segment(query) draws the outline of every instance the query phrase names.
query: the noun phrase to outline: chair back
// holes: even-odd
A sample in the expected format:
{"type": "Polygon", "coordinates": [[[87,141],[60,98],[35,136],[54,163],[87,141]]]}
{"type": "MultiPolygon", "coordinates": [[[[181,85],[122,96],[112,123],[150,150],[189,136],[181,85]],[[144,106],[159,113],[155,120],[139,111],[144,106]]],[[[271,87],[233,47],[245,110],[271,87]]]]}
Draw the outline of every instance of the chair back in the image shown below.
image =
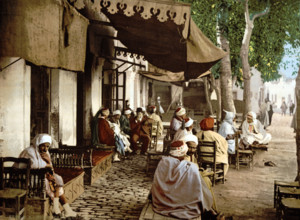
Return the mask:
{"type": "Polygon", "coordinates": [[[216,164],[216,142],[214,141],[199,141],[197,148],[197,160],[199,167],[203,167],[205,165],[210,164],[212,169],[215,170],[216,164]]]}
{"type": "Polygon", "coordinates": [[[0,189],[9,188],[16,188],[21,189],[28,190],[29,185],[30,167],[30,159],[25,158],[5,157],[0,157],[0,167],[1,171],[0,180],[0,189]]]}
{"type": "Polygon", "coordinates": [[[154,121],[152,122],[151,135],[153,137],[157,137],[158,135],[158,126],[159,122],[158,121],[154,121]]]}

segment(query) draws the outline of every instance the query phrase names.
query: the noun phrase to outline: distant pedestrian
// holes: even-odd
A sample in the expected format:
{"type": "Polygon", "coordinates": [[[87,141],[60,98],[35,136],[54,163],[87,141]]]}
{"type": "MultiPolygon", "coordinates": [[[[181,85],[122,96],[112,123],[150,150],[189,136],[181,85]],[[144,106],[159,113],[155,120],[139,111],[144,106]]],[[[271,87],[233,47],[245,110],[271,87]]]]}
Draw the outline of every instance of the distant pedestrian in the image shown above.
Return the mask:
{"type": "Polygon", "coordinates": [[[268,109],[269,121],[269,125],[271,125],[273,113],[275,113],[273,111],[273,107],[272,103],[270,103],[268,109]]]}
{"type": "Polygon", "coordinates": [[[286,114],[287,106],[286,102],[283,100],[282,103],[281,108],[280,106],[282,113],[282,115],[285,115],[286,114]]]}
{"type": "Polygon", "coordinates": [[[293,115],[295,106],[296,105],[292,102],[294,101],[291,101],[289,107],[290,115],[293,115]]]}

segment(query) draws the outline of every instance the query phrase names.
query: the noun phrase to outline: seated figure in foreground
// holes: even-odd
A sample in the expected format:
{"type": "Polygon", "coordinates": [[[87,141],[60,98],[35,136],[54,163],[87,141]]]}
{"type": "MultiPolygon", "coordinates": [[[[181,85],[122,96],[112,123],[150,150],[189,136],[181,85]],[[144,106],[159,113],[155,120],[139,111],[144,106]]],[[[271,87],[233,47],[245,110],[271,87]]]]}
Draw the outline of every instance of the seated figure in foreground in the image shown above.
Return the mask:
{"type": "Polygon", "coordinates": [[[213,131],[214,123],[214,119],[209,117],[204,119],[200,122],[201,131],[200,131],[195,135],[199,138],[198,139],[199,142],[204,141],[215,141],[216,143],[216,162],[219,163],[223,163],[224,165],[224,175],[226,175],[229,166],[228,165],[228,144],[224,137],[223,137],[219,134],[218,133],[213,131]]]}
{"type": "Polygon", "coordinates": [[[173,217],[181,219],[188,219],[201,218],[201,216],[204,212],[208,212],[216,216],[216,212],[213,194],[208,187],[199,172],[199,169],[197,165],[184,159],[188,150],[188,146],[182,141],[176,141],[171,144],[169,155],[171,156],[164,156],[160,161],[155,172],[151,191],[153,210],[155,212],[165,216],[173,217]]]}
{"type": "Polygon", "coordinates": [[[268,144],[272,138],[270,134],[265,131],[263,126],[260,121],[256,119],[256,114],[253,112],[249,112],[248,111],[246,120],[243,122],[242,127],[242,131],[241,138],[243,142],[247,147],[247,145],[256,144],[268,144]]]}
{"type": "MultiPolygon", "coordinates": [[[[31,161],[31,169],[39,169],[48,167],[53,169],[50,155],[48,151],[49,146],[53,143],[52,138],[47,134],[38,134],[33,140],[33,145],[25,149],[20,153],[19,158],[29,158],[31,161]]],[[[53,174],[47,173],[45,181],[46,191],[47,195],[53,200],[53,209],[52,211],[54,216],[60,216],[61,214],[59,204],[60,200],[65,211],[65,218],[72,217],[76,217],[77,213],[72,210],[68,203],[66,198],[64,194],[63,186],[64,184],[61,176],[58,175],[53,172],[53,174]]]]}

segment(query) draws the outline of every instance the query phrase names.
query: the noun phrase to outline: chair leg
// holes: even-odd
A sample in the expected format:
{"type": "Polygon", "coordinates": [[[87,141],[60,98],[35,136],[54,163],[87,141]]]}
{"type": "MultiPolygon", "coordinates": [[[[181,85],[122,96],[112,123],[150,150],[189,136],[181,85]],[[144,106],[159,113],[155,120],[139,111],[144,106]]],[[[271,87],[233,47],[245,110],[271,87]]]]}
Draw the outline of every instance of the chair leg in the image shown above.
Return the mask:
{"type": "Polygon", "coordinates": [[[148,173],[149,169],[150,157],[149,153],[147,156],[146,167],[146,173],[148,173]]]}
{"type": "MultiPolygon", "coordinates": [[[[225,184],[225,164],[222,164],[223,174],[223,184],[225,184]]],[[[229,165],[228,164],[228,166],[229,166],[229,165]]]]}
{"type": "Polygon", "coordinates": [[[20,220],[20,197],[18,196],[17,195],[16,199],[15,214],[16,220],[20,220]]]}

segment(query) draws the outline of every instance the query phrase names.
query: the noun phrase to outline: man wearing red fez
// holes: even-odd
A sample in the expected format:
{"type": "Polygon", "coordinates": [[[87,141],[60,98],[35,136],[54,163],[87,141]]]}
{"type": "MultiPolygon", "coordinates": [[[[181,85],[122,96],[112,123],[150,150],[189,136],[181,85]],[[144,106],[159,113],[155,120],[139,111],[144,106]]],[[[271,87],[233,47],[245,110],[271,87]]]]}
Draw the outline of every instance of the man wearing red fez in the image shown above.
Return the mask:
{"type": "Polygon", "coordinates": [[[214,119],[210,117],[203,119],[200,123],[201,131],[200,131],[195,135],[197,136],[199,141],[212,141],[210,142],[216,141],[216,162],[219,163],[223,163],[224,165],[224,172],[225,176],[228,170],[228,144],[225,138],[216,132],[213,131],[214,123],[214,119]]]}
{"type": "Polygon", "coordinates": [[[108,108],[104,108],[101,110],[101,114],[98,121],[98,130],[99,142],[103,144],[106,144],[110,146],[114,146],[115,144],[114,132],[110,127],[108,120],[107,120],[110,113],[109,109],[108,108]]]}

